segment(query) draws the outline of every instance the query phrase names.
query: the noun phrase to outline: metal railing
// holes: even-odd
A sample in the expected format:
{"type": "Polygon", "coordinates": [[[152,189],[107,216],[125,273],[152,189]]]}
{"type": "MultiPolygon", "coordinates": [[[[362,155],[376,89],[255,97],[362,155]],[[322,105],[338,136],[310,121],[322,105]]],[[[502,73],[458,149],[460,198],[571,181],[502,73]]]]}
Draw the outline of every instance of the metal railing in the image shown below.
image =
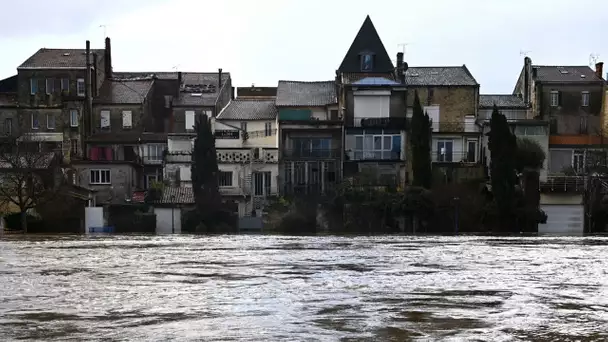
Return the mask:
{"type": "Polygon", "coordinates": [[[340,158],[342,150],[337,148],[330,149],[326,148],[322,148],[316,149],[312,148],[308,149],[291,149],[287,148],[283,150],[283,155],[285,158],[306,159],[319,159],[340,158]]]}
{"type": "Polygon", "coordinates": [[[583,176],[577,176],[555,175],[549,175],[546,182],[541,182],[540,187],[541,191],[558,192],[584,192],[587,188],[587,177],[583,176]]]}
{"type": "Polygon", "coordinates": [[[367,127],[384,128],[405,129],[407,122],[407,117],[354,117],[354,127],[367,127]]]}
{"type": "Polygon", "coordinates": [[[439,121],[441,122],[432,122],[431,127],[432,125],[432,131],[435,132],[458,133],[456,132],[479,132],[480,130],[478,126],[473,122],[467,122],[463,121],[455,122],[445,122],[439,121]]]}
{"type": "Polygon", "coordinates": [[[349,150],[347,153],[347,160],[355,161],[358,160],[401,160],[401,149],[397,150],[349,150]]]}
{"type": "Polygon", "coordinates": [[[242,135],[243,139],[252,139],[268,137],[275,136],[277,135],[277,129],[272,129],[270,130],[260,130],[249,132],[242,132],[242,135]]]}
{"type": "Polygon", "coordinates": [[[431,153],[432,162],[455,163],[476,163],[480,161],[480,159],[478,155],[478,151],[472,151],[471,153],[464,151],[450,151],[438,152],[436,151],[431,153]]]}
{"type": "Polygon", "coordinates": [[[162,156],[143,156],[142,159],[144,164],[148,164],[155,165],[162,164],[163,159],[162,156]]]}

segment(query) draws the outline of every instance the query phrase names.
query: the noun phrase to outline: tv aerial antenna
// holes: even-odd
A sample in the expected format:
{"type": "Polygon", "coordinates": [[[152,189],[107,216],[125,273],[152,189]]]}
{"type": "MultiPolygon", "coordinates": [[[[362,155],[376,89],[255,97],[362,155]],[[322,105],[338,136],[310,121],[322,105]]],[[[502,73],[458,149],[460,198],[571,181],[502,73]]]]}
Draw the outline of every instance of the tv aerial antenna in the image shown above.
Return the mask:
{"type": "Polygon", "coordinates": [[[528,50],[525,50],[521,49],[519,54],[521,55],[519,56],[529,57],[529,53],[532,51],[528,50]]]}
{"type": "Polygon", "coordinates": [[[593,53],[592,52],[589,56],[589,66],[592,67],[596,65],[596,63],[598,63],[600,55],[593,53]]]}
{"type": "Polygon", "coordinates": [[[102,24],[98,26],[100,27],[98,28],[103,28],[103,34],[104,40],[107,36],[107,29],[108,25],[102,24]]]}

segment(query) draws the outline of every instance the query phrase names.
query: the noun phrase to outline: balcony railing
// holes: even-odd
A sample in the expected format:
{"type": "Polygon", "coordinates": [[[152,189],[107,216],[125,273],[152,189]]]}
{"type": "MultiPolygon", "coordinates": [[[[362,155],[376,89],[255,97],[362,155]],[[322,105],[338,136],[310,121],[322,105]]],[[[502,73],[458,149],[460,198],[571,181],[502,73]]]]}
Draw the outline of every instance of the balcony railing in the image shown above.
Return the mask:
{"type": "Polygon", "coordinates": [[[267,137],[276,136],[277,134],[277,129],[272,129],[268,131],[264,130],[261,130],[249,132],[244,132],[242,133],[245,139],[254,139],[267,137]]]}
{"type": "Polygon", "coordinates": [[[354,161],[361,160],[401,160],[401,150],[365,150],[367,151],[359,150],[349,150],[346,155],[348,160],[354,161]]]}
{"type": "Polygon", "coordinates": [[[162,164],[163,159],[162,156],[143,156],[142,159],[144,164],[153,165],[158,165],[162,164]]]}
{"type": "Polygon", "coordinates": [[[406,117],[354,117],[354,127],[382,128],[405,129],[407,120],[406,117]]]}
{"type": "Polygon", "coordinates": [[[462,121],[458,122],[443,122],[432,122],[432,131],[435,132],[453,133],[468,132],[479,132],[479,127],[473,122],[466,122],[462,121]]]}
{"type": "Polygon", "coordinates": [[[340,158],[341,154],[341,149],[333,148],[335,149],[287,149],[287,148],[283,150],[283,155],[285,158],[308,159],[327,159],[340,158]]]}
{"type": "Polygon", "coordinates": [[[164,162],[169,163],[190,163],[192,160],[192,154],[193,153],[184,151],[185,152],[170,152],[166,153],[164,158],[164,162]]]}
{"type": "Polygon", "coordinates": [[[587,185],[587,177],[581,176],[552,175],[547,176],[547,181],[540,184],[541,191],[550,192],[582,192],[586,189],[587,185]]]}
{"type": "Polygon", "coordinates": [[[443,153],[435,151],[431,153],[432,157],[432,162],[455,163],[476,163],[481,159],[479,159],[477,151],[465,152],[467,151],[446,151],[443,153]]]}

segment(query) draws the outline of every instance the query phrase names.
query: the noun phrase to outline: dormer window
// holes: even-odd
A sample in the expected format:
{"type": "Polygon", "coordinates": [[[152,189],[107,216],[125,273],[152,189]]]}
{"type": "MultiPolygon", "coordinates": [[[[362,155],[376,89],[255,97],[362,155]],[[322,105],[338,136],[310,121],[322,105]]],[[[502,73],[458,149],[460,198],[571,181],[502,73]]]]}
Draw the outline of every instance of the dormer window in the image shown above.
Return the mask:
{"type": "Polygon", "coordinates": [[[361,71],[372,71],[373,67],[373,55],[369,53],[367,53],[361,55],[361,71]]]}

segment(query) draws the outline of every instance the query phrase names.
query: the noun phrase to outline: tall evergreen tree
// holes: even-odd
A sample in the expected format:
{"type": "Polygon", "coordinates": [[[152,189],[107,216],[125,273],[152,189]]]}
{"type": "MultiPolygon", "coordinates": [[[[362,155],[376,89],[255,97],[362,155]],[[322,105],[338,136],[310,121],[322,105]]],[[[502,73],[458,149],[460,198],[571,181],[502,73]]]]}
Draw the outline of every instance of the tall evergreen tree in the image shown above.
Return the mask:
{"type": "Polygon", "coordinates": [[[206,115],[202,115],[195,123],[195,129],[196,135],[192,155],[191,175],[196,206],[202,222],[209,226],[210,221],[220,208],[221,198],[219,193],[218,178],[219,173],[215,144],[215,138],[211,129],[210,119],[206,115]]]}
{"type": "Polygon", "coordinates": [[[490,166],[492,190],[503,232],[512,231],[516,229],[514,220],[515,202],[516,166],[517,141],[515,136],[511,131],[506,118],[499,111],[495,104],[492,114],[490,124],[489,142],[488,145],[491,155],[491,161],[490,166]]]}
{"type": "Polygon", "coordinates": [[[423,111],[417,91],[415,93],[413,108],[413,114],[411,122],[410,137],[410,142],[412,146],[412,160],[413,184],[417,186],[421,186],[427,189],[431,187],[432,174],[431,157],[431,125],[429,115],[423,111]]]}

